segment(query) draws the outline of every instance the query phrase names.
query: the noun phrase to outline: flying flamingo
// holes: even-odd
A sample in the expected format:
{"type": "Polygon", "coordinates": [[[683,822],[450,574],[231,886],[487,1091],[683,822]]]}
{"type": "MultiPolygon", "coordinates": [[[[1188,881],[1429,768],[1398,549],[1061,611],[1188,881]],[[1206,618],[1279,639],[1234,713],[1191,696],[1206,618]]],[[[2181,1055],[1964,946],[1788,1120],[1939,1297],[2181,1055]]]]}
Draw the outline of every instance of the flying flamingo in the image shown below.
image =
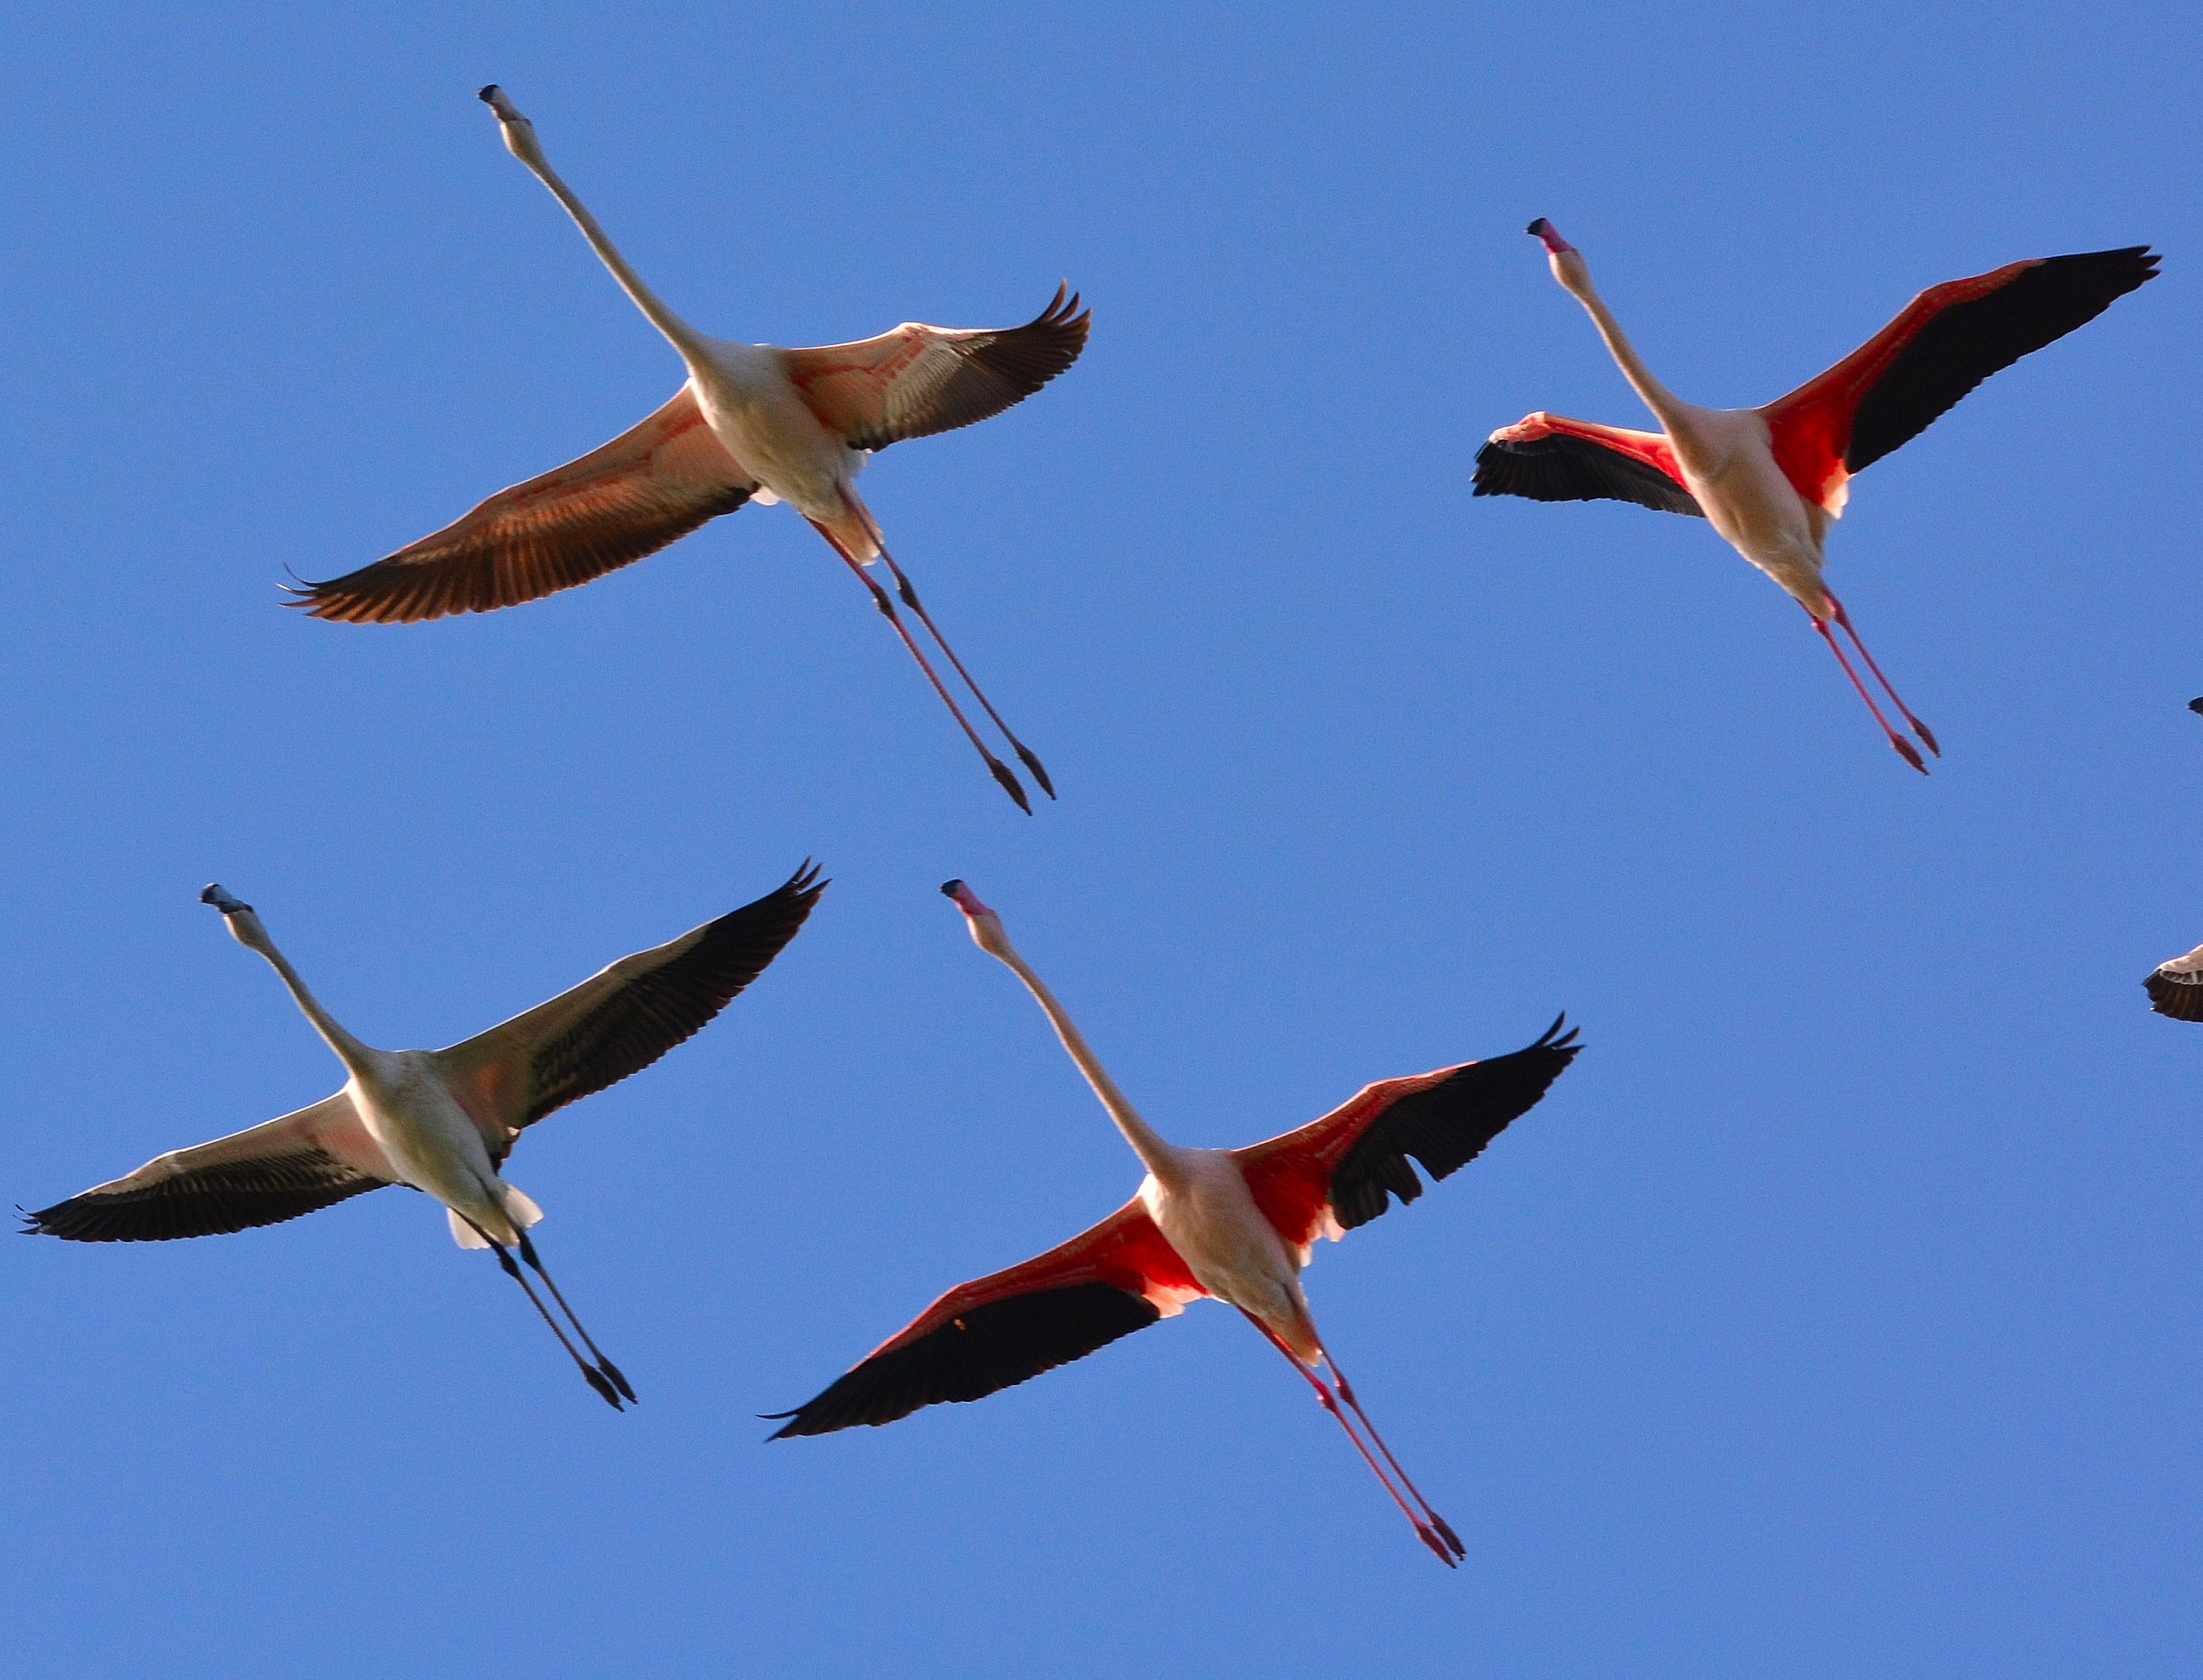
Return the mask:
{"type": "Polygon", "coordinates": [[[162,1155],[130,1173],[24,1217],[26,1232],[80,1241],[156,1241],[223,1233],[285,1221],[387,1184],[407,1183],[444,1204],[452,1234],[463,1249],[492,1249],[596,1392],[617,1410],[636,1396],[625,1375],[596,1346],[542,1264],[528,1230],[542,1214],[498,1172],[522,1129],[565,1105],[637,1072],[700,1029],[760,973],[801,927],[825,884],[809,865],[774,892],[663,945],[622,958],[565,992],[475,1036],[440,1050],[382,1051],[362,1044],[328,1014],[272,941],[253,908],[212,884],[203,891],[238,941],[264,957],[350,1075],[341,1091],[307,1108],[204,1145],[162,1155]],[[513,1251],[541,1280],[591,1357],[585,1360],[515,1262],[513,1251]]]}
{"type": "Polygon", "coordinates": [[[1236,1305],[1310,1383],[1427,1546],[1451,1568],[1466,1554],[1460,1540],[1415,1488],[1370,1421],[1314,1325],[1299,1279],[1316,1237],[1337,1238],[1423,1192],[1409,1156],[1437,1181],[1464,1166],[1512,1121],[1536,1104],[1580,1048],[1558,1020],[1537,1043],[1510,1055],[1368,1085],[1344,1106],[1302,1128],[1238,1150],[1186,1148],[1163,1140],[1132,1107],[1043,981],[1011,945],[999,917],[961,880],[943,886],[967,916],[974,942],[1016,972],[1046,1014],[1066,1048],[1147,1171],[1133,1201],[1080,1236],[1027,1262],[957,1286],[814,1398],[789,1414],[773,1439],[889,1423],[933,1402],[975,1400],[1087,1354],[1207,1294],[1236,1305]]]}
{"type": "Polygon", "coordinates": [[[2143,981],[2153,1011],[2175,1019],[2203,1023],[2203,945],[2183,955],[2162,964],[2143,981]]]}
{"type": "Polygon", "coordinates": [[[1840,626],[1922,745],[1940,756],[1937,739],[1898,696],[1860,640],[1844,606],[1822,582],[1824,536],[1847,502],[1849,478],[1913,438],[1989,375],[2079,327],[2153,276],[2158,257],[2143,246],[2020,262],[1924,290],[1870,342],[1804,386],[1757,409],[1711,409],[1681,401],[1652,377],[1594,290],[1581,253],[1542,217],[1526,230],[1545,245],[1553,276],[1585,308],[1623,375],[1661,424],[1661,432],[1638,431],[1538,412],[1493,433],[1478,454],[1473,492],[1549,501],[1611,498],[1709,519],[1715,530],[1802,605],[1901,757],[1925,774],[1927,767],[1910,743],[1891,726],[1828,628],[1840,626]]]}
{"type": "Polygon", "coordinates": [[[489,498],[454,523],[347,576],[298,587],[293,603],[318,618],[359,622],[408,622],[513,605],[578,585],[645,556],[747,500],[790,502],[858,577],[1001,787],[1029,813],[1031,807],[1019,779],[983,743],[868,567],[884,562],[901,601],[919,619],[1043,791],[1055,795],[1043,764],[1013,734],[945,640],[885,542],[853,482],[868,454],[891,443],[973,424],[1016,404],[1071,365],[1084,347],[1091,317],[1064,287],[1034,320],[1012,329],[962,330],[908,321],[869,341],[789,350],[710,338],[683,321],[640,279],[590,213],[547,162],[531,124],[494,84],[479,91],[498,118],[506,145],[554,195],[633,303],[680,354],[689,375],[682,388],[660,409],[602,448],[489,498]]]}

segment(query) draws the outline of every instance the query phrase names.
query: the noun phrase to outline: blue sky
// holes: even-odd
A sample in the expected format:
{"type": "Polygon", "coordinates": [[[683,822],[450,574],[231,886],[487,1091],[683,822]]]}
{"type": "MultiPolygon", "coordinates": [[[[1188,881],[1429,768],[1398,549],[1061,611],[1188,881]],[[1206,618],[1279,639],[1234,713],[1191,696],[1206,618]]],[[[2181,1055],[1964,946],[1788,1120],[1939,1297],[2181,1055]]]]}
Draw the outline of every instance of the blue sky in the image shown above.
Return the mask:
{"type": "Polygon", "coordinates": [[[426,1201],[391,1191],[277,1228],[173,1246],[0,1246],[0,1626],[25,1668],[79,1675],[929,1674],[2165,1674],[2197,1655],[2199,1034],[2147,1014],[2137,980],[2203,935],[2191,861],[2203,789],[2196,456],[2198,48],[2175,8],[1771,8],[467,7],[91,6],[13,18],[0,106],[12,470],[0,476],[10,964],[0,974],[6,1197],[30,1206],[327,1093],[339,1070],[268,974],[194,897],[213,878],[249,898],[341,1020],[385,1046],[455,1039],[822,859],[835,884],[781,962],[690,1046],[528,1136],[509,1170],[546,1210],[544,1253],[643,1401],[615,1417],[426,1201]],[[746,510],[624,573],[525,609],[403,630],[317,624],[276,607],[280,578],[346,571],[632,424],[681,375],[471,95],[495,79],[660,292],[709,331],[788,344],[1027,317],[1067,275],[1095,306],[1090,351],[1059,385],[994,422],[887,452],[864,484],[900,554],[1064,795],[1027,821],[991,788],[840,566],[787,509],[746,510]],[[1311,1297],[1372,1411],[1471,1552],[1458,1575],[1432,1562],[1271,1351],[1212,1305],[983,1404],[767,1449],[754,1414],[798,1404],[950,1283],[1034,1253],[1119,1204],[1138,1173],[1029,1003],[933,889],[953,873],[981,889],[1151,1120],[1186,1143],[1241,1143],[1313,1118],[1367,1081],[1516,1047],[1565,1006],[1590,1048],[1545,1103],[1442,1189],[1318,1256],[1311,1297]],[[1830,578],[1948,755],[1924,782],[1891,756],[1795,608],[1697,523],[1630,508],[1470,500],[1475,444],[1533,408],[1645,423],[1522,225],[1542,213],[1567,230],[1654,369],[1698,401],[1761,402],[1835,360],[1923,286],[2029,255],[2155,241],[2164,278],[2005,375],[1854,484],[1830,578]]]}

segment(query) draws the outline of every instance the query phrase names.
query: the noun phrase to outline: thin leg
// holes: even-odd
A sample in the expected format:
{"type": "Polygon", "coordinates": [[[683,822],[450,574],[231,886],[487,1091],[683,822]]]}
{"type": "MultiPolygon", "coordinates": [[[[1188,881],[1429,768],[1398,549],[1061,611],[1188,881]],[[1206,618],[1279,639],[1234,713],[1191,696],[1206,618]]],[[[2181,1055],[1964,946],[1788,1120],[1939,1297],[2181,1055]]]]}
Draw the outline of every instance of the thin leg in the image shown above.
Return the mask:
{"type": "Polygon", "coordinates": [[[1889,724],[1872,695],[1861,681],[1841,648],[1828,630],[1827,621],[1815,616],[1812,620],[1815,630],[1823,637],[1897,753],[1915,768],[1926,775],[1927,769],[1917,750],[1889,724]]]}
{"type": "Polygon", "coordinates": [[[506,1246],[492,1240],[479,1225],[469,1219],[468,1223],[493,1250],[502,1270],[517,1282],[594,1390],[616,1410],[623,1409],[620,1396],[604,1375],[579,1354],[564,1329],[537,1295],[506,1246]]]}
{"type": "Polygon", "coordinates": [[[1458,1567],[1458,1553],[1405,1499],[1353,1427],[1329,1386],[1300,1360],[1276,1333],[1251,1314],[1245,1315],[1314,1390],[1320,1404],[1339,1424],[1372,1472],[1426,1545],[1449,1567],[1458,1567]]]}
{"type": "Polygon", "coordinates": [[[1056,798],[1049,777],[1037,756],[1016,737],[943,635],[916,594],[913,587],[894,558],[882,548],[880,555],[896,579],[900,598],[918,616],[962,678],[1043,790],[1052,800],[1056,798]]]}
{"type": "Polygon", "coordinates": [[[1351,1409],[1393,1473],[1428,1518],[1431,1524],[1457,1559],[1465,1557],[1465,1549],[1451,1528],[1421,1494],[1360,1406],[1343,1370],[1338,1367],[1335,1357],[1326,1347],[1324,1357],[1331,1368],[1338,1394],[1351,1409]]]}
{"type": "Polygon", "coordinates": [[[525,1228],[518,1232],[520,1257],[542,1280],[597,1362],[598,1368],[629,1404],[636,1403],[637,1395],[622,1372],[598,1348],[542,1263],[531,1238],[525,1228]]]}
{"type": "Polygon", "coordinates": [[[999,783],[1025,812],[1032,813],[1029,801],[1014,774],[989,750],[947,689],[895,610],[892,599],[859,561],[849,556],[823,528],[813,522],[872,596],[874,603],[889,622],[999,783]]]}
{"type": "Polygon", "coordinates": [[[1913,713],[1894,688],[1859,636],[1845,607],[1834,595],[1823,589],[1833,608],[1837,621],[1850,637],[1871,670],[1899,711],[1931,754],[1940,756],[1940,745],[1929,727],[1913,713]]]}

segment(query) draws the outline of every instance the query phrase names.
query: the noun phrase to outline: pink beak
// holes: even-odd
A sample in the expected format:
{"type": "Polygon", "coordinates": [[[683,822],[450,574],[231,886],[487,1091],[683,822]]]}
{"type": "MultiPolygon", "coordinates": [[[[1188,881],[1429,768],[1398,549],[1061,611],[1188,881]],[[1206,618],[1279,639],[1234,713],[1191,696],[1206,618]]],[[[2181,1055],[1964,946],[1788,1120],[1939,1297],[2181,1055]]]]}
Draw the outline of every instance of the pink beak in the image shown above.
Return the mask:
{"type": "Polygon", "coordinates": [[[1539,239],[1548,253],[1555,255],[1576,249],[1563,239],[1548,218],[1539,218],[1528,226],[1526,231],[1539,239]]]}

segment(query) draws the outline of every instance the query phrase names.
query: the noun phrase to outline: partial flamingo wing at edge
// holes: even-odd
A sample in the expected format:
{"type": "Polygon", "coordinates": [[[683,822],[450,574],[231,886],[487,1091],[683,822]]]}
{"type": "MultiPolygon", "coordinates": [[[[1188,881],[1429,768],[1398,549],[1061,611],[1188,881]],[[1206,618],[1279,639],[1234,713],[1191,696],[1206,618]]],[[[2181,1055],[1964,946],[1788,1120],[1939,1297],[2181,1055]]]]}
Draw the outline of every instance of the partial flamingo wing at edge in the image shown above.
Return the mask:
{"type": "Polygon", "coordinates": [[[2176,1019],[2194,1022],[2203,1021],[2203,946],[2162,964],[2143,981],[2154,1012],[2176,1019]]]}
{"type": "Polygon", "coordinates": [[[930,1404],[976,1400],[1079,1358],[1169,1315],[1205,1294],[1137,1197],[1092,1228],[1034,1260],[957,1286],[811,1401],[792,1412],[771,1416],[788,1420],[772,1439],[886,1424],[930,1404]]]}

